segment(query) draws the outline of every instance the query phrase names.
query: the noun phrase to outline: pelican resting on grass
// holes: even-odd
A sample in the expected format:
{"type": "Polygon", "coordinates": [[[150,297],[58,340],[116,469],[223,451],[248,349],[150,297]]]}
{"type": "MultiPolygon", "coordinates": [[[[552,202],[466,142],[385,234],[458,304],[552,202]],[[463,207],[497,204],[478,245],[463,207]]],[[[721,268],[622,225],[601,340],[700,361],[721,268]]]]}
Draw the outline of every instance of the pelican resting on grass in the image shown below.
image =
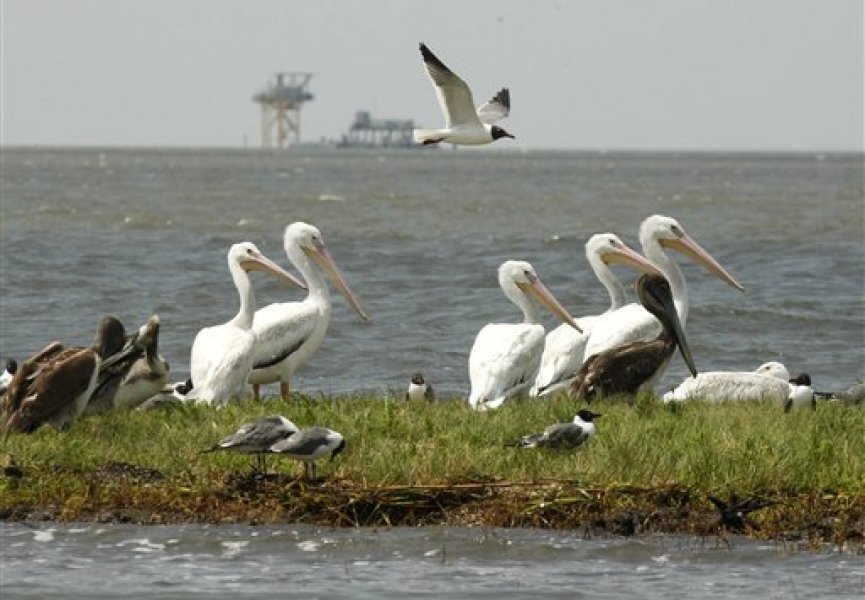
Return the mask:
{"type": "Polygon", "coordinates": [[[158,315],[153,315],[140,329],[138,334],[144,349],[144,355],[136,361],[121,383],[119,388],[115,394],[113,404],[115,408],[126,409],[134,409],[150,398],[164,389],[168,382],[169,364],[158,352],[158,337],[160,326],[160,320],[158,315]]]}
{"type": "Polygon", "coordinates": [[[256,455],[256,471],[266,475],[266,453],[270,451],[271,446],[290,437],[299,431],[298,427],[288,419],[279,415],[271,415],[254,422],[244,424],[233,434],[224,438],[212,447],[201,453],[208,453],[218,451],[227,451],[236,453],[256,455]]]}
{"type": "Polygon", "coordinates": [[[527,390],[535,381],[542,356],[545,332],[537,309],[530,299],[535,299],[577,331],[581,331],[574,320],[543,284],[530,264],[523,261],[505,261],[498,269],[499,284],[505,296],[522,310],[524,318],[522,323],[493,323],[485,325],[478,334],[471,349],[469,359],[469,372],[471,387],[469,402],[475,410],[485,410],[499,407],[509,397],[527,390]]]}
{"type": "Polygon", "coordinates": [[[314,226],[301,222],[295,222],[286,227],[284,235],[284,247],[289,260],[301,274],[309,291],[307,297],[301,302],[274,303],[259,309],[254,315],[253,330],[255,335],[254,356],[254,366],[249,378],[256,400],[260,397],[260,385],[280,381],[281,398],[288,400],[290,392],[290,378],[294,371],[307,362],[322,344],[329,324],[331,313],[331,298],[325,275],[344,296],[363,321],[370,320],[350,288],[327,248],[320,231],[314,226]]]}
{"type": "Polygon", "coordinates": [[[729,401],[738,402],[768,399],[781,403],[787,399],[790,387],[788,382],[790,376],[785,366],[778,362],[772,361],[763,364],[753,371],[708,371],[686,379],[673,390],[665,393],[662,398],[664,403],[700,400],[715,403],[729,401]]]}
{"type": "Polygon", "coordinates": [[[10,432],[32,433],[46,422],[57,430],[63,430],[83,414],[94,392],[100,388],[110,387],[111,381],[122,377],[142,352],[136,336],[127,340],[123,326],[116,317],[106,316],[100,321],[92,347],[65,348],[60,342],[53,342],[21,364],[0,404],[0,417],[7,436],[10,432]]]}
{"type": "MultiPolygon", "coordinates": [[[[590,315],[575,319],[583,333],[578,332],[567,324],[561,324],[546,335],[544,349],[538,374],[530,392],[530,396],[543,396],[561,389],[566,389],[571,382],[569,378],[577,371],[584,361],[584,352],[593,325],[601,316],[590,315]]],[[[625,288],[612,272],[610,265],[619,264],[633,268],[639,272],[660,275],[660,271],[645,258],[627,246],[617,235],[610,233],[594,234],[585,245],[585,254],[594,274],[608,292],[610,300],[610,306],[607,312],[615,310],[626,304],[625,288]]]]}
{"type": "MultiPolygon", "coordinates": [[[[740,291],[745,289],[718,262],[695,241],[675,219],[659,215],[651,215],[640,224],[640,239],[643,255],[663,273],[669,283],[679,322],[684,332],[689,310],[689,297],[683,273],[675,261],[666,253],[666,249],[676,250],[695,260],[718,278],[740,291]]],[[[605,350],[636,341],[652,340],[661,333],[662,326],[658,319],[639,304],[632,303],[602,315],[592,328],[584,352],[586,359],[605,350]]]]}
{"type": "Polygon", "coordinates": [[[303,462],[305,474],[308,480],[311,469],[312,479],[315,479],[315,461],[329,453],[331,461],[346,448],[346,443],[342,435],[335,431],[322,427],[312,427],[303,429],[284,439],[273,444],[270,448],[271,452],[277,453],[303,462]]]}
{"type": "Polygon", "coordinates": [[[696,377],[697,371],[674,305],[670,285],[662,275],[641,275],[635,285],[638,298],[647,311],[661,322],[662,329],[659,335],[651,341],[635,341],[603,351],[588,358],[574,378],[572,389],[577,398],[589,399],[598,396],[607,396],[623,394],[633,396],[644,390],[651,390],[656,380],[666,367],[677,346],[691,373],[696,377]]]}
{"type": "Polygon", "coordinates": [[[191,349],[191,378],[196,386],[186,397],[199,403],[220,404],[242,395],[245,383],[254,366],[255,334],[252,328],[255,309],[255,300],[248,272],[257,270],[268,273],[304,289],[305,285],[261,253],[255,245],[249,242],[242,242],[231,246],[227,256],[229,270],[240,299],[240,306],[236,316],[226,323],[202,329],[197,334],[191,349]]]}
{"type": "Polygon", "coordinates": [[[578,412],[571,423],[560,423],[549,426],[540,434],[523,436],[519,442],[511,445],[526,448],[536,448],[567,449],[574,448],[586,442],[596,435],[596,427],[593,420],[603,415],[584,409],[578,412]]]}

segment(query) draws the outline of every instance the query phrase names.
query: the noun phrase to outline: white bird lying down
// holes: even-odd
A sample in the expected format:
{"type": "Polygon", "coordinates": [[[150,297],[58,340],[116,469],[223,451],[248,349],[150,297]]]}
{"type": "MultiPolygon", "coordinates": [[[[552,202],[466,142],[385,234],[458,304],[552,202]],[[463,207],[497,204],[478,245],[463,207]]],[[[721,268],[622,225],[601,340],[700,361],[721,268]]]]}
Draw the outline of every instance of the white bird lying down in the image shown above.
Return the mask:
{"type": "Polygon", "coordinates": [[[542,434],[528,435],[521,438],[519,442],[511,445],[526,448],[536,448],[565,449],[574,448],[586,442],[596,435],[596,427],[593,420],[603,415],[583,409],[578,412],[571,423],[561,423],[548,426],[542,434]]]}
{"type": "Polygon", "coordinates": [[[703,372],[694,377],[687,378],[675,389],[664,394],[663,403],[680,402],[695,399],[711,402],[730,402],[753,401],[769,398],[781,403],[786,401],[790,391],[788,370],[780,362],[767,362],[752,372],[728,371],[703,372]]]}

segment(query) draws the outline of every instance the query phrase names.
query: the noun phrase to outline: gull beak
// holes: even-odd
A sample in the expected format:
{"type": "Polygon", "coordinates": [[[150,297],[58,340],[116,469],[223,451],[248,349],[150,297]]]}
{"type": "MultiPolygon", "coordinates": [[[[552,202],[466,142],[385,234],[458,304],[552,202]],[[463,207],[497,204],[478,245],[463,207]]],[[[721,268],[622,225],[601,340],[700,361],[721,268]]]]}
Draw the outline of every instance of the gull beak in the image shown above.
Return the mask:
{"type": "Polygon", "coordinates": [[[516,283],[519,289],[535,298],[555,315],[562,319],[566,323],[582,334],[582,331],[573,318],[539,279],[535,279],[529,283],[516,283]]]}
{"type": "Polygon", "coordinates": [[[240,263],[242,268],[247,271],[261,271],[275,276],[302,289],[307,289],[306,285],[294,276],[289,273],[277,264],[259,252],[257,255],[246,257],[240,263]]]}
{"type": "Polygon", "coordinates": [[[370,318],[362,307],[358,299],[352,291],[344,277],[327,248],[322,242],[316,241],[313,249],[303,248],[304,252],[323,270],[333,284],[347,300],[351,306],[363,321],[369,321],[370,318]]]}
{"type": "Polygon", "coordinates": [[[664,239],[659,240],[660,244],[665,247],[677,250],[690,257],[702,265],[711,273],[723,281],[740,291],[744,292],[745,290],[743,286],[688,234],[683,232],[681,236],[674,240],[664,239]]]}

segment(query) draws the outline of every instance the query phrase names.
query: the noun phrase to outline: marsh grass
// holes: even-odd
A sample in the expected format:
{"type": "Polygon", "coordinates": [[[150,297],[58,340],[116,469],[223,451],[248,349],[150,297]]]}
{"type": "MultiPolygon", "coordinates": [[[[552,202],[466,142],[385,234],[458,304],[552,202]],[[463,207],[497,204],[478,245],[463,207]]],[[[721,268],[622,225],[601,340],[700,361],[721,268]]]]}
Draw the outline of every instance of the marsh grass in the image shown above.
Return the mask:
{"type": "Polygon", "coordinates": [[[695,503],[708,512],[707,494],[772,497],[778,506],[767,511],[781,519],[792,519],[791,497],[803,519],[838,510],[858,537],[865,532],[865,409],[837,404],[821,404],[816,411],[802,410],[787,414],[771,403],[719,404],[690,403],[671,409],[645,397],[631,405],[602,402],[591,407],[604,415],[597,420],[598,436],[583,447],[570,451],[528,450],[504,446],[553,423],[569,421],[580,407],[568,399],[548,401],[515,400],[490,413],[475,413],[463,401],[435,404],[407,403],[387,397],[310,398],[297,395],[290,401],[243,402],[218,409],[189,406],[143,412],[116,413],[84,419],[60,435],[46,426],[33,435],[10,435],[1,450],[13,459],[23,476],[0,478],[0,508],[7,519],[49,506],[52,518],[75,518],[100,510],[133,508],[173,520],[231,517],[246,521],[304,519],[312,515],[291,504],[304,497],[303,510],[328,514],[337,525],[365,519],[386,524],[405,513],[422,523],[424,510],[453,516],[468,503],[494,513],[476,517],[486,523],[551,525],[571,507],[583,517],[604,513],[604,498],[614,498],[619,513],[652,503],[695,503]],[[285,415],[300,426],[321,425],[340,431],[347,439],[347,450],[333,462],[321,461],[317,472],[324,480],[316,486],[303,482],[301,464],[273,455],[267,466],[278,478],[254,483],[249,457],[224,453],[200,454],[241,424],[273,413],[285,415]],[[107,466],[126,465],[142,470],[130,476],[112,472],[107,466]],[[351,515],[328,502],[353,506],[351,515]],[[521,491],[508,495],[496,491],[511,487],[521,491]]]}

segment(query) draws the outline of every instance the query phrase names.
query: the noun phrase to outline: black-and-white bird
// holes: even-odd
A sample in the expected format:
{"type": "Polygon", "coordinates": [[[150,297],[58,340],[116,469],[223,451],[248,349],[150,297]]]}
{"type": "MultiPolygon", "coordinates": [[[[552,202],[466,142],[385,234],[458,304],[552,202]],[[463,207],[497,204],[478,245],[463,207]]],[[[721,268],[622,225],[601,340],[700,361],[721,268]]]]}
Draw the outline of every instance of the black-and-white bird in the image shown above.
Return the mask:
{"type": "Polygon", "coordinates": [[[788,397],[784,404],[784,411],[789,412],[796,408],[804,408],[809,407],[816,410],[816,397],[811,385],[811,379],[809,375],[805,373],[801,373],[796,377],[789,380],[790,389],[788,397]]]}
{"type": "Polygon", "coordinates": [[[266,455],[274,444],[284,441],[297,433],[300,429],[288,419],[280,415],[270,415],[259,420],[244,424],[234,433],[224,438],[212,447],[201,453],[208,453],[218,451],[226,451],[243,454],[256,454],[256,468],[261,474],[266,474],[266,455]]]}
{"type": "Polygon", "coordinates": [[[637,341],[614,347],[589,357],[579,370],[572,385],[572,390],[577,398],[591,398],[598,395],[605,396],[624,394],[632,396],[643,390],[651,390],[656,378],[662,373],[677,347],[692,375],[697,377],[697,371],[674,305],[670,285],[664,276],[643,274],[638,278],[635,286],[638,298],[645,309],[659,320],[663,330],[655,339],[648,341],[637,341]]]}
{"type": "Polygon", "coordinates": [[[596,427],[593,420],[603,415],[582,408],[577,414],[571,423],[560,423],[549,426],[540,434],[523,436],[518,443],[512,445],[524,448],[536,448],[567,449],[574,448],[586,442],[596,435],[596,427]]]}
{"type": "Polygon", "coordinates": [[[417,401],[424,400],[428,402],[434,402],[434,393],[432,385],[428,384],[421,373],[416,373],[412,375],[406,394],[406,401],[417,401]]]}
{"type": "Polygon", "coordinates": [[[9,359],[6,364],[4,370],[0,375],[0,395],[4,394],[16,372],[17,372],[18,366],[16,359],[9,359]]]}
{"type": "Polygon", "coordinates": [[[53,342],[21,364],[0,404],[0,420],[7,434],[12,432],[31,433],[47,422],[58,430],[65,429],[84,412],[93,394],[100,389],[111,385],[111,380],[123,376],[142,351],[136,336],[126,337],[122,323],[116,317],[108,315],[101,319],[92,347],[65,348],[61,342],[53,342]]]}
{"type": "Polygon", "coordinates": [[[504,137],[514,139],[513,135],[493,123],[509,115],[510,107],[510,97],[508,88],[503,88],[489,101],[475,109],[472,93],[468,85],[431,52],[425,44],[421,43],[420,49],[428,74],[434,85],[441,109],[446,121],[446,127],[439,129],[415,129],[413,133],[415,141],[426,145],[444,142],[461,145],[480,145],[489,143],[504,137]]]}
{"type": "Polygon", "coordinates": [[[293,435],[274,444],[270,448],[271,452],[277,453],[303,462],[305,475],[309,479],[310,469],[312,472],[312,479],[315,479],[315,461],[329,453],[331,454],[331,461],[346,448],[346,443],[342,435],[335,431],[322,427],[312,427],[302,429],[293,435]]]}

